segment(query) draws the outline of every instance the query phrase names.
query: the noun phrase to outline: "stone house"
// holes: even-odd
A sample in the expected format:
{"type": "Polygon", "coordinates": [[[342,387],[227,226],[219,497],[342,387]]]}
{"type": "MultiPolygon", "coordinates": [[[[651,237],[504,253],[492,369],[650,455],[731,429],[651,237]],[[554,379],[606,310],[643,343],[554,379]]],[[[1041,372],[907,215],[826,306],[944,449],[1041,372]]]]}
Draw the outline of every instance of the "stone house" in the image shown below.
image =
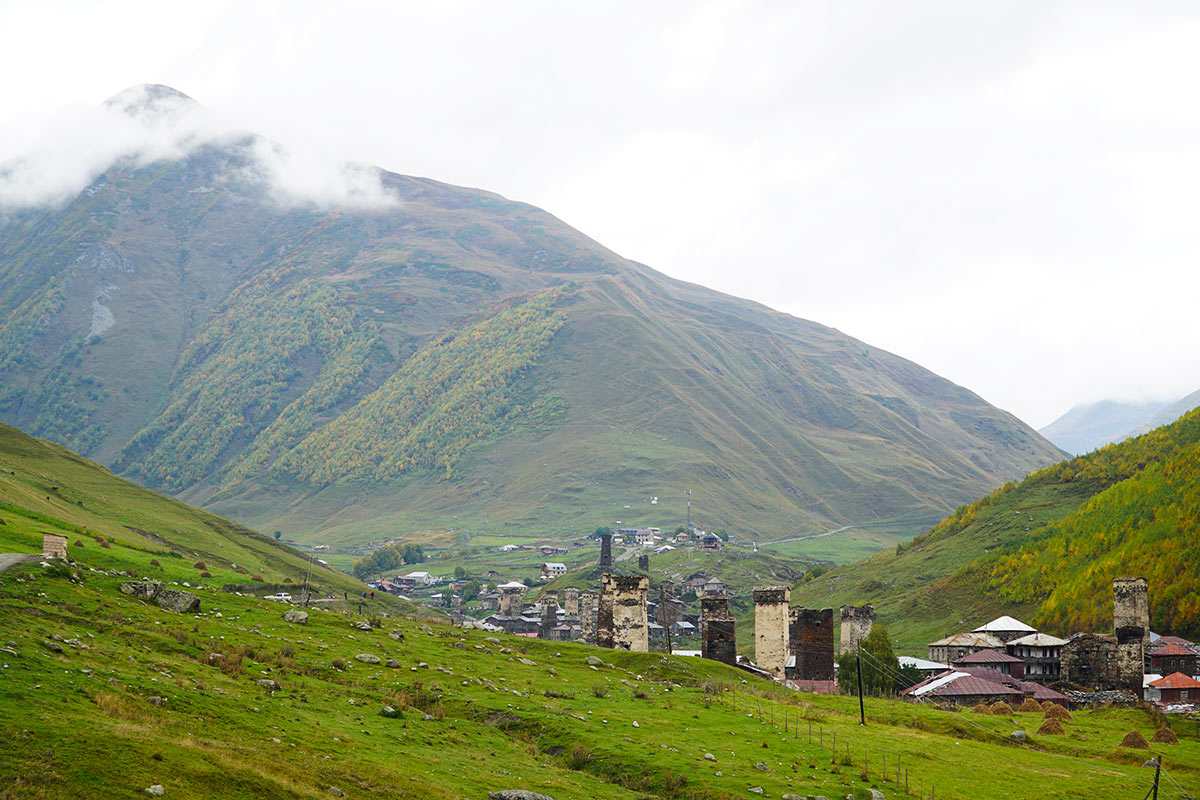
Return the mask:
{"type": "Polygon", "coordinates": [[[1089,689],[1112,689],[1117,687],[1119,680],[1116,637],[1108,634],[1077,633],[1069,636],[1061,650],[1061,679],[1089,689]]]}
{"type": "MultiPolygon", "coordinates": [[[[1175,641],[1169,641],[1159,644],[1149,652],[1150,671],[1162,675],[1168,675],[1177,672],[1187,675],[1195,675],[1200,674],[1200,655],[1190,647],[1186,646],[1175,641]]],[[[1169,637],[1173,639],[1178,637],[1169,637]]]]}
{"type": "Polygon", "coordinates": [[[928,660],[946,663],[951,663],[966,656],[984,649],[1000,650],[1004,649],[1004,641],[989,633],[970,632],[957,634],[929,643],[928,648],[928,660]]]}

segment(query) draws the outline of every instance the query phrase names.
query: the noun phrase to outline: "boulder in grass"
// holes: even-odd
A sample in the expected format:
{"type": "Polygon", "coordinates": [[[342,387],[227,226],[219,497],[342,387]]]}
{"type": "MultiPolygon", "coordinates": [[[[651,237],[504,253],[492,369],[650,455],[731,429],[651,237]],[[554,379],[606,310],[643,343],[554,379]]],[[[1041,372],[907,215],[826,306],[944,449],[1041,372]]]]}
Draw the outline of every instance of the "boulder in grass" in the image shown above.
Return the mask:
{"type": "Polygon", "coordinates": [[[554,800],[549,796],[525,790],[502,790],[488,793],[489,800],[554,800]]]}
{"type": "Polygon", "coordinates": [[[1137,731],[1129,731],[1122,740],[1118,746],[1123,747],[1137,749],[1149,749],[1149,744],[1141,733],[1137,731]]]}
{"type": "Polygon", "coordinates": [[[171,589],[161,589],[155,599],[156,604],[165,610],[177,613],[189,613],[198,611],[200,607],[200,600],[198,596],[190,592],[171,589]]]}
{"type": "Polygon", "coordinates": [[[289,609],[284,613],[283,617],[285,621],[294,624],[307,624],[309,616],[308,612],[297,609],[289,609]]]}
{"type": "Polygon", "coordinates": [[[119,590],[123,593],[145,601],[150,601],[155,599],[164,586],[161,582],[149,581],[126,581],[119,585],[119,590]]]}
{"type": "Polygon", "coordinates": [[[363,663],[370,664],[380,664],[382,660],[379,656],[373,654],[361,653],[354,656],[355,659],[363,663]]]}

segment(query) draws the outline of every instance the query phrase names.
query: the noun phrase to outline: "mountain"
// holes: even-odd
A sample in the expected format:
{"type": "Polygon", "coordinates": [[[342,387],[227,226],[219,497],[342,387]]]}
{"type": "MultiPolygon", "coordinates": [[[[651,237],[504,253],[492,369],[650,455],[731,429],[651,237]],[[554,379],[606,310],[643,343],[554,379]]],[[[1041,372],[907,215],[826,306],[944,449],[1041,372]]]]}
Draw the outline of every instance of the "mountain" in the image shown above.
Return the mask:
{"type": "MultiPolygon", "coordinates": [[[[1062,455],[1022,422],[919,366],[827,327],[674,279],[617,255],[539,209],[486,192],[359,167],[328,174],[321,198],[278,146],[248,134],[187,135],[173,145],[120,157],[59,204],[10,208],[0,222],[0,418],[108,464],[121,476],[260,527],[312,541],[357,543],[435,527],[466,533],[554,534],[614,523],[673,525],[684,521],[687,489],[699,524],[766,541],[868,522],[901,537],[919,530],[963,503],[1062,455]]],[[[162,87],[127,94],[109,107],[153,127],[194,113],[190,99],[162,87]]]]}
{"type": "Polygon", "coordinates": [[[1200,406],[1200,390],[1197,390],[1159,411],[1147,421],[1133,428],[1125,433],[1122,439],[1143,434],[1155,428],[1172,423],[1190,411],[1200,406]]]}
{"type": "MultiPolygon", "coordinates": [[[[1068,453],[1077,454],[1087,453],[1114,441],[1119,441],[1166,409],[1170,404],[1165,402],[1131,403],[1109,400],[1095,403],[1077,405],[1048,425],[1038,430],[1040,434],[1068,453]]],[[[1145,430],[1156,426],[1150,424],[1145,430]]]]}
{"type": "Polygon", "coordinates": [[[951,515],[929,531],[889,551],[805,580],[792,595],[799,603],[848,604],[874,603],[879,617],[900,639],[901,650],[922,654],[927,641],[974,627],[1002,614],[1010,614],[1055,635],[1111,629],[1111,579],[1131,574],[1148,578],[1152,629],[1196,639],[1200,634],[1200,410],[1196,410],[1165,427],[1035,472],[1018,484],[1008,484],[951,515]]]}
{"type": "MultiPolygon", "coordinates": [[[[288,546],[231,521],[138,486],[58,445],[31,437],[6,425],[0,425],[0,552],[41,553],[43,531],[66,535],[73,557],[94,567],[135,571],[139,575],[157,576],[170,575],[199,583],[252,585],[293,583],[300,588],[307,577],[319,594],[360,593],[364,585],[344,573],[325,567],[288,546]]],[[[408,607],[397,600],[392,610],[408,607]]]]}

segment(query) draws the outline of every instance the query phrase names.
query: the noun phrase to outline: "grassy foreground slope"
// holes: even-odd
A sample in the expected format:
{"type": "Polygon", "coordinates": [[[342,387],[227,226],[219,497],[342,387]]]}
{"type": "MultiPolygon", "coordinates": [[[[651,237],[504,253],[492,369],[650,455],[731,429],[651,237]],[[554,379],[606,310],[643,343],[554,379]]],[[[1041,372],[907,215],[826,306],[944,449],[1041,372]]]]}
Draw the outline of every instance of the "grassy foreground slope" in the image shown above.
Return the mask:
{"type": "MultiPolygon", "coordinates": [[[[303,583],[309,559],[289,547],[231,521],[135,485],[57,445],[34,438],[6,425],[0,427],[0,552],[41,553],[42,531],[69,536],[72,555],[96,567],[127,569],[159,579],[166,577],[217,586],[225,584],[250,584],[257,575],[266,584],[303,583]]],[[[311,583],[321,592],[357,594],[365,587],[349,575],[313,563],[311,583]]]]}
{"type": "MultiPolygon", "coordinates": [[[[1066,736],[1038,736],[1039,714],[981,718],[869,697],[866,728],[859,728],[855,698],[806,696],[780,690],[715,662],[656,654],[634,654],[422,624],[378,615],[370,632],[352,626],[369,618],[319,607],[305,626],[287,624],[277,603],[203,589],[201,613],[183,618],[118,593],[119,577],[82,568],[77,582],[63,570],[31,564],[0,574],[0,730],[0,798],[132,797],[159,783],[169,798],[484,798],[488,791],[519,788],[569,798],[736,798],[759,786],[769,798],[789,793],[865,798],[873,786],[890,798],[932,791],[942,798],[1008,798],[1037,785],[1039,798],[1142,797],[1153,773],[1139,766],[1147,755],[1116,746],[1129,729],[1151,737],[1155,721],[1137,710],[1078,712],[1066,736]],[[1031,734],[1024,747],[1007,739],[1014,727],[1031,734]]],[[[1180,742],[1166,751],[1172,779],[1192,787],[1198,776],[1200,741],[1179,725],[1180,742]]]]}
{"type": "Polygon", "coordinates": [[[1111,579],[1124,575],[1143,575],[1150,580],[1151,625],[1155,630],[1193,637],[1200,633],[1200,412],[1191,412],[1175,422],[1137,437],[1035,472],[1019,484],[1009,484],[970,505],[964,506],[926,533],[892,551],[831,571],[800,586],[794,595],[802,604],[874,602],[878,615],[900,639],[901,648],[919,653],[925,642],[1008,613],[1058,634],[1079,630],[1103,631],[1111,627],[1111,579]]]}

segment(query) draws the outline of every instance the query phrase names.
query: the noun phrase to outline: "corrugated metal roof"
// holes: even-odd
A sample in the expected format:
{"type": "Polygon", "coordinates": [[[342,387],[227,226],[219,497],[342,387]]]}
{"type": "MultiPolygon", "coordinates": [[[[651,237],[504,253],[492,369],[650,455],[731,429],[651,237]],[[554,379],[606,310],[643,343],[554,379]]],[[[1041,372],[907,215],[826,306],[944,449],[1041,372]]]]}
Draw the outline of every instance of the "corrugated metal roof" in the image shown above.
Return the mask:
{"type": "Polygon", "coordinates": [[[1021,622],[1010,616],[1001,616],[973,630],[973,632],[1002,632],[1023,631],[1031,633],[1037,632],[1036,629],[1021,622]]]}
{"type": "Polygon", "coordinates": [[[969,633],[960,633],[929,643],[929,646],[979,647],[980,648],[1001,648],[1005,645],[1001,640],[989,633],[967,632],[969,633]]]}
{"type": "Polygon", "coordinates": [[[1044,633],[1034,633],[1008,642],[1009,645],[1037,646],[1038,647],[1060,647],[1067,643],[1065,639],[1061,639],[1044,633]]]}
{"type": "Polygon", "coordinates": [[[1190,648],[1178,643],[1174,641],[1171,641],[1158,647],[1150,652],[1150,656],[1197,656],[1196,652],[1190,648]]]}
{"type": "Polygon", "coordinates": [[[1009,655],[1003,651],[986,649],[965,656],[952,662],[954,664],[1016,663],[1023,663],[1022,659],[1009,655]]]}
{"type": "Polygon", "coordinates": [[[1175,672],[1159,680],[1153,682],[1149,684],[1151,687],[1159,689],[1191,689],[1200,688],[1200,682],[1182,673],[1175,672]]]}
{"type": "Polygon", "coordinates": [[[919,670],[950,670],[949,665],[930,660],[913,657],[903,656],[899,656],[897,659],[901,667],[907,666],[915,668],[919,670]]]}
{"type": "Polygon", "coordinates": [[[951,696],[974,695],[988,696],[995,695],[1014,695],[1021,696],[1025,693],[1020,690],[983,678],[968,674],[956,673],[958,677],[931,691],[936,696],[951,696]]]}

